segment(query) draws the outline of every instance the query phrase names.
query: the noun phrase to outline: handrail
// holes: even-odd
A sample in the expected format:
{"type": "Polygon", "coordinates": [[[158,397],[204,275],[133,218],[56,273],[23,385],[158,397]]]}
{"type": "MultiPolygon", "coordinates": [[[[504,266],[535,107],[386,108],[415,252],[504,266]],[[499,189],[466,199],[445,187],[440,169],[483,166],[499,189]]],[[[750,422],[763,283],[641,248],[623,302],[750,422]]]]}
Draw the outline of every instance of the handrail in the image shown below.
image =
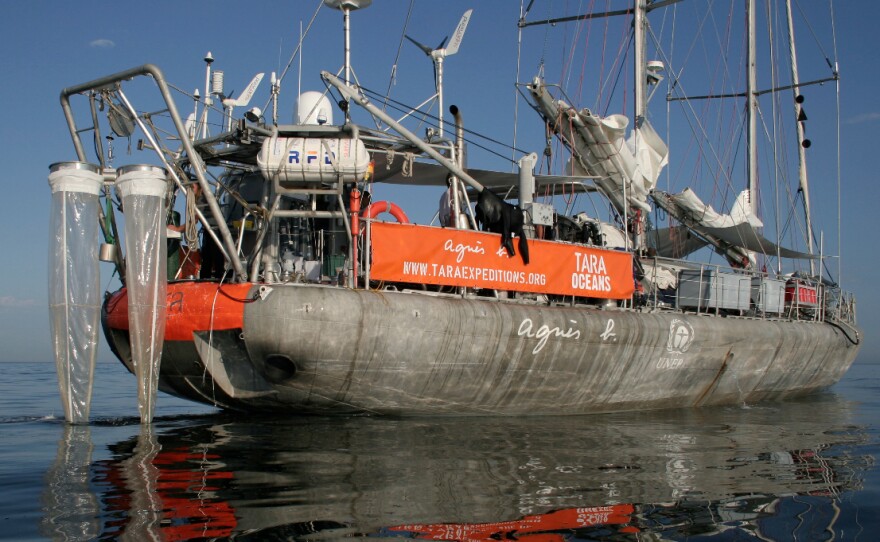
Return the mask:
{"type": "Polygon", "coordinates": [[[676,310],[689,310],[701,314],[719,314],[723,311],[737,311],[749,316],[764,318],[775,318],[821,322],[835,321],[855,327],[855,299],[853,294],[837,287],[824,284],[818,280],[795,277],[772,276],[766,272],[731,268],[716,264],[704,264],[656,257],[643,259],[646,287],[653,287],[653,292],[646,291],[646,301],[656,309],[673,308],[663,301],[663,291],[657,285],[663,266],[674,273],[670,267],[679,267],[674,292],[676,310]],[[810,290],[806,298],[802,297],[804,287],[810,290]],[[761,283],[753,282],[755,278],[762,279],[761,283]],[[815,300],[810,299],[815,288],[815,300]]]}

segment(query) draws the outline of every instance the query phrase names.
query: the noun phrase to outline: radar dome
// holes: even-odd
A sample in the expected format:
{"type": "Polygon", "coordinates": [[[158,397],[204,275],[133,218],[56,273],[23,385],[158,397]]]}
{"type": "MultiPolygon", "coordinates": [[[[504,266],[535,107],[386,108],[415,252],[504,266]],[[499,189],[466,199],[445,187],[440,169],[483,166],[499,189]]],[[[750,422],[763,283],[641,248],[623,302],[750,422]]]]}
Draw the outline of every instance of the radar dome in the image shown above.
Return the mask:
{"type": "Polygon", "coordinates": [[[295,122],[296,124],[319,125],[333,125],[333,111],[331,102],[328,97],[320,92],[314,91],[308,91],[301,94],[298,101],[295,122]]]}

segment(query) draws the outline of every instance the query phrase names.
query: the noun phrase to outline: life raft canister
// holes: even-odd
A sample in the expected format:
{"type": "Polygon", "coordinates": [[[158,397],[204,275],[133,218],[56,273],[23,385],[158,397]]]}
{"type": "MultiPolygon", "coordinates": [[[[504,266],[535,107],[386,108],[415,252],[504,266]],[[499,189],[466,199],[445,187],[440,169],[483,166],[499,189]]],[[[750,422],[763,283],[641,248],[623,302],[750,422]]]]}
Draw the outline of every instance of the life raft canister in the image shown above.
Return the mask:
{"type": "Polygon", "coordinates": [[[399,223],[404,224],[409,223],[409,219],[405,213],[400,207],[393,203],[388,201],[381,201],[372,203],[364,209],[362,214],[364,218],[373,219],[378,215],[384,212],[391,214],[399,223]]]}

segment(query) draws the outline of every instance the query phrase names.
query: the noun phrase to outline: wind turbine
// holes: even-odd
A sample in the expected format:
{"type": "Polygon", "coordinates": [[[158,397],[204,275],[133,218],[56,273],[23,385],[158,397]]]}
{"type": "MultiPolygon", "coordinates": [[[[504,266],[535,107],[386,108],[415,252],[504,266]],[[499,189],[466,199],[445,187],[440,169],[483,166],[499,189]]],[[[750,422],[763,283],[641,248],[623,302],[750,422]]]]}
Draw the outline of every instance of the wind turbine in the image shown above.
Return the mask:
{"type": "Polygon", "coordinates": [[[222,104],[226,110],[227,122],[227,132],[231,127],[232,112],[235,106],[242,107],[247,105],[250,101],[264,76],[264,73],[257,73],[246,87],[243,93],[238,98],[234,99],[230,96],[222,99],[222,104]]]}
{"type": "Polygon", "coordinates": [[[443,114],[444,110],[443,103],[443,61],[445,57],[455,54],[458,50],[473,10],[469,8],[463,15],[456,28],[452,36],[449,46],[444,48],[448,36],[434,49],[420,43],[408,35],[404,36],[417,46],[431,58],[434,64],[435,70],[435,86],[439,109],[439,134],[443,138],[444,130],[443,114]]]}

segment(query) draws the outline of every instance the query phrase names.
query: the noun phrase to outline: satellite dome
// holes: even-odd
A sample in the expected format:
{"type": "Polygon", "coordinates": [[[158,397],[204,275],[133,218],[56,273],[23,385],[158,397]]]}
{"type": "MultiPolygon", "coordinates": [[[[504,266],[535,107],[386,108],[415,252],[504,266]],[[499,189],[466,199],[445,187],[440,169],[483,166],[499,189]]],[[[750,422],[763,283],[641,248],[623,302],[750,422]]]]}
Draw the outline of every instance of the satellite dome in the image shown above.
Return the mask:
{"type": "Polygon", "coordinates": [[[331,102],[327,96],[320,92],[314,91],[308,91],[301,94],[298,99],[295,123],[299,124],[316,125],[333,124],[333,111],[331,102]]]}

